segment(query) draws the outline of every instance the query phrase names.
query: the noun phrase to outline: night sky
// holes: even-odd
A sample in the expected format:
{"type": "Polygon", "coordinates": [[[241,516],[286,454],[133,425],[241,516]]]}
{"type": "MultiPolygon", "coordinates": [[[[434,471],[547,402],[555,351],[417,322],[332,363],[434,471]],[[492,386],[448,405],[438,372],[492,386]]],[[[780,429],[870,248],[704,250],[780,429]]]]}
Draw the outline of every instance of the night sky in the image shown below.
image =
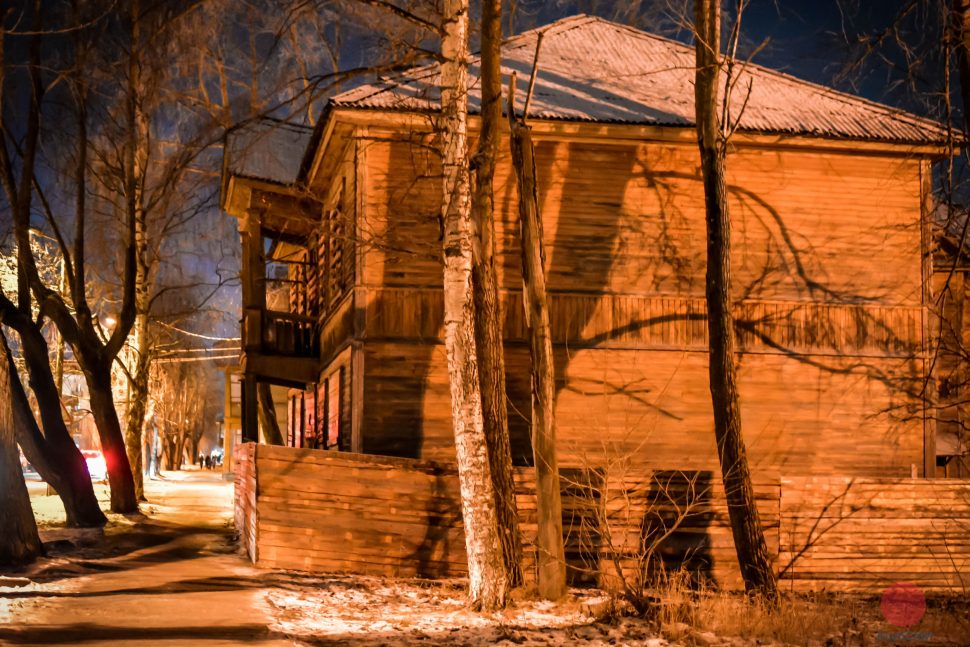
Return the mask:
{"type": "MultiPolygon", "coordinates": [[[[904,0],[752,0],[743,13],[741,55],[745,56],[756,46],[768,42],[755,57],[754,62],[798,77],[902,108],[925,114],[928,110],[923,99],[899,81],[907,75],[903,69],[907,66],[900,49],[891,39],[862,68],[846,75],[840,73],[848,62],[856,60],[859,54],[859,36],[879,34],[895,22],[902,7],[913,4],[904,0]]],[[[564,16],[580,13],[590,13],[609,19],[624,18],[639,28],[690,43],[690,33],[673,25],[669,7],[680,3],[661,0],[639,2],[644,7],[639,16],[619,15],[632,3],[589,0],[518,0],[518,16],[514,26],[516,32],[553,21],[564,16]]],[[[907,44],[925,49],[935,44],[932,40],[938,31],[935,25],[938,1],[922,0],[900,25],[907,44]]],[[[917,75],[920,91],[939,84],[940,74],[938,65],[917,75]]],[[[735,2],[725,2],[725,23],[733,17],[735,2]]]]}

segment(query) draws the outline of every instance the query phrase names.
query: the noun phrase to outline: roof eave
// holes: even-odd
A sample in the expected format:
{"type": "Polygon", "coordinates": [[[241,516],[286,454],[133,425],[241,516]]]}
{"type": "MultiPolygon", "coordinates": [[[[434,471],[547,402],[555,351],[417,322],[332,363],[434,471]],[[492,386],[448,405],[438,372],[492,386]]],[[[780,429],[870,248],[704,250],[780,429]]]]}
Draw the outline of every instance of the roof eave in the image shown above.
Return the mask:
{"type": "MultiPolygon", "coordinates": [[[[783,146],[878,151],[899,155],[912,155],[944,160],[951,146],[945,140],[932,137],[916,140],[863,138],[808,132],[739,130],[734,137],[734,143],[747,146],[783,146]]],[[[666,124],[541,117],[530,117],[529,122],[537,138],[568,135],[583,139],[648,140],[693,141],[694,124],[666,124]]],[[[437,112],[430,109],[404,109],[336,104],[329,112],[330,121],[335,123],[338,112],[340,120],[356,125],[365,125],[373,123],[377,114],[382,125],[431,128],[429,117],[437,112]]],[[[313,170],[319,167],[326,141],[315,153],[313,170]]],[[[469,116],[469,127],[477,130],[480,117],[472,112],[469,116]]],[[[951,145],[964,148],[968,143],[963,139],[958,139],[951,145]]],[[[328,132],[333,132],[331,122],[328,132]]]]}
{"type": "Polygon", "coordinates": [[[306,193],[302,189],[302,184],[286,184],[267,179],[239,174],[233,174],[228,176],[221,206],[223,211],[237,218],[244,217],[249,206],[252,191],[258,191],[298,198],[304,198],[306,193]]]}
{"type": "Polygon", "coordinates": [[[320,153],[325,147],[333,128],[333,115],[334,107],[332,102],[328,100],[315,126],[302,159],[297,177],[297,181],[304,185],[309,185],[308,179],[313,177],[320,164],[320,153]],[[319,145],[323,142],[324,146],[319,145]]]}

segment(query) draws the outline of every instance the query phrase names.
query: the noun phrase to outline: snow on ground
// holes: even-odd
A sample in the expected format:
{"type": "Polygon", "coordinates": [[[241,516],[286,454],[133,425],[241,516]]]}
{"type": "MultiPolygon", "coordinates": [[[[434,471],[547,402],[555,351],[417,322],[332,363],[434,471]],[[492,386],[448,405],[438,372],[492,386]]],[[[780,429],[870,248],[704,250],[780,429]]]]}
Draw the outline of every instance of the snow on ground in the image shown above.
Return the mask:
{"type": "MultiPolygon", "coordinates": [[[[52,528],[63,526],[65,519],[63,504],[60,499],[48,485],[35,476],[31,476],[26,482],[36,522],[41,531],[52,528]]],[[[110,493],[106,482],[94,483],[95,494],[103,510],[109,508],[110,493]]]]}
{"type": "Polygon", "coordinates": [[[299,644],[344,644],[364,646],[411,644],[479,646],[490,645],[515,645],[538,646],[582,644],[594,647],[610,645],[640,645],[650,647],[665,647],[668,642],[652,633],[646,623],[628,620],[616,625],[597,622],[596,611],[606,603],[606,598],[588,592],[576,591],[560,603],[520,599],[508,610],[487,614],[472,612],[466,605],[461,582],[434,582],[358,576],[330,576],[313,578],[300,577],[300,586],[271,589],[263,598],[275,620],[273,629],[294,639],[299,644]]]}
{"type": "Polygon", "coordinates": [[[710,592],[697,598],[686,616],[668,615],[659,630],[657,624],[615,612],[610,597],[599,591],[573,589],[565,600],[555,603],[520,598],[506,611],[488,614],[474,613],[466,607],[462,582],[413,580],[345,575],[317,576],[269,571],[261,600],[266,615],[272,618],[271,631],[294,641],[296,645],[349,645],[353,647],[374,647],[386,645],[436,645],[478,647],[488,645],[563,646],[567,645],[664,647],[675,644],[696,647],[849,647],[899,644],[908,647],[965,647],[969,617],[965,602],[938,600],[932,603],[921,623],[908,629],[890,626],[880,615],[878,600],[859,596],[784,597],[779,611],[768,614],[736,594],[710,592]]]}

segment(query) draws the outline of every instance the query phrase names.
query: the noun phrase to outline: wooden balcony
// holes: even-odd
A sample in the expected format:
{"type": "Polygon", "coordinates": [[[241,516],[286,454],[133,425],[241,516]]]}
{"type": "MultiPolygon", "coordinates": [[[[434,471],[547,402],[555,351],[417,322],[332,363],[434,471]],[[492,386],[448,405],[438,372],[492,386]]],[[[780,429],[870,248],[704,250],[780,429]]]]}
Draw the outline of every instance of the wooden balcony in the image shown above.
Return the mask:
{"type": "Polygon", "coordinates": [[[242,322],[244,347],[243,364],[245,373],[279,383],[305,384],[315,382],[319,375],[319,350],[318,335],[312,318],[294,313],[274,311],[256,308],[247,308],[242,322]]]}

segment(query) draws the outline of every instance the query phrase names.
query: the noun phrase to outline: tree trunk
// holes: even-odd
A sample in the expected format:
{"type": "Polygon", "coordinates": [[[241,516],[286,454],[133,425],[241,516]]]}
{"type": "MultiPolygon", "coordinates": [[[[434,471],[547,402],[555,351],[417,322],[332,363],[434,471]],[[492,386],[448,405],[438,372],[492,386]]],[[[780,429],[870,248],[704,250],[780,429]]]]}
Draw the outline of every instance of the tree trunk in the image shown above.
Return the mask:
{"type": "Polygon", "coordinates": [[[477,218],[477,229],[480,239],[472,272],[476,318],[475,326],[484,427],[507,577],[512,587],[522,583],[522,555],[508,425],[503,335],[498,285],[495,266],[494,195],[493,182],[501,132],[501,101],[502,93],[500,64],[501,30],[501,0],[484,0],[482,11],[482,50],[481,54],[482,120],[478,149],[474,162],[476,171],[473,213],[477,218]]]}
{"type": "Polygon", "coordinates": [[[164,444],[165,454],[165,461],[166,469],[170,471],[176,471],[176,456],[178,449],[177,439],[173,436],[168,438],[164,444]]]}
{"type": "Polygon", "coordinates": [[[161,449],[159,441],[159,434],[157,424],[153,424],[146,440],[146,445],[145,449],[146,453],[149,458],[148,471],[150,478],[158,478],[160,469],[160,457],[161,449]]]}
{"type": "Polygon", "coordinates": [[[23,477],[15,435],[12,400],[11,383],[16,377],[9,372],[9,362],[0,360],[0,566],[20,565],[29,563],[44,553],[31,507],[29,496],[23,477]]]}
{"type": "Polygon", "coordinates": [[[21,343],[30,378],[30,385],[37,398],[44,429],[42,433],[33,414],[25,391],[17,375],[17,370],[5,339],[0,333],[0,360],[6,364],[10,379],[10,393],[17,440],[27,458],[45,481],[53,487],[61,499],[65,509],[67,525],[74,527],[101,527],[108,521],[99,506],[84,458],[74,443],[61,415],[59,398],[49,370],[46,342],[37,330],[21,335],[21,343]]]}
{"type": "Polygon", "coordinates": [[[272,395],[270,383],[261,382],[258,384],[259,414],[259,419],[262,427],[265,444],[281,446],[285,444],[276,414],[274,401],[272,395]]]}
{"type": "Polygon", "coordinates": [[[475,332],[475,312],[472,281],[473,241],[470,200],[467,123],[468,0],[444,0],[441,52],[441,117],[440,140],[443,178],[442,217],[444,227],[443,246],[444,271],[445,337],[468,566],[470,601],[473,607],[488,610],[506,606],[509,585],[505,570],[482,414],[475,332]]]}
{"type": "Polygon", "coordinates": [[[125,427],[125,439],[127,455],[133,478],[136,498],[140,501],[144,501],[144,479],[143,432],[147,407],[148,391],[148,361],[143,361],[140,353],[136,363],[134,378],[130,383],[129,407],[125,427]]]}
{"type": "MultiPolygon", "coordinates": [[[[151,307],[152,269],[148,253],[148,238],[147,215],[144,205],[144,188],[146,171],[148,163],[149,129],[148,118],[139,101],[134,101],[129,124],[132,150],[131,185],[134,189],[129,208],[134,210],[135,262],[134,286],[136,314],[133,329],[133,345],[136,356],[133,378],[130,383],[129,406],[125,429],[127,453],[135,484],[135,494],[138,500],[144,500],[142,440],[152,358],[152,344],[149,334],[149,311],[151,307]]],[[[130,91],[133,99],[140,88],[139,59],[133,50],[130,71],[130,91]]],[[[138,24],[140,5],[136,1],[133,6],[132,43],[137,45],[139,38],[138,24]]]]}
{"type": "Polygon", "coordinates": [[[147,313],[149,301],[147,286],[147,276],[148,272],[140,258],[136,275],[138,311],[133,328],[133,340],[132,345],[135,355],[135,365],[131,369],[131,378],[129,382],[129,404],[125,424],[125,438],[127,455],[133,478],[136,498],[140,501],[144,501],[144,473],[143,438],[146,412],[148,403],[152,348],[149,338],[149,319],[147,313]]]}
{"type": "Polygon", "coordinates": [[[138,500],[135,494],[134,481],[126,450],[120,423],[114,404],[111,386],[110,362],[93,363],[94,370],[85,370],[85,376],[90,398],[91,408],[99,434],[106,463],[110,488],[110,508],[112,512],[124,514],[138,513],[138,500]]]}
{"type": "Polygon", "coordinates": [[[726,144],[717,116],[719,78],[720,34],[720,6],[717,0],[698,0],[695,5],[696,68],[695,97],[696,119],[705,195],[707,234],[706,296],[708,312],[709,347],[709,372],[717,449],[735,546],[746,591],[774,600],[777,596],[777,586],[757,508],[742,435],[735,357],[736,347],[731,301],[730,224],[725,168],[726,144]]]}
{"type": "Polygon", "coordinates": [[[542,224],[538,204],[534,150],[529,127],[515,119],[513,95],[510,88],[509,112],[511,153],[519,190],[519,216],[523,279],[523,301],[530,345],[532,368],[532,440],[536,479],[538,528],[537,545],[538,590],[542,597],[552,600],[561,598],[566,592],[561,500],[556,448],[555,393],[555,371],[544,270],[544,255],[542,245],[542,224]]]}
{"type": "MultiPolygon", "coordinates": [[[[99,526],[106,521],[97,504],[83,458],[73,443],[61,417],[60,393],[55,384],[49,363],[48,348],[36,323],[32,319],[31,280],[38,273],[30,245],[31,200],[33,195],[34,169],[41,124],[41,104],[44,93],[39,71],[41,44],[41,17],[40,2],[35,1],[33,11],[35,34],[29,44],[28,65],[31,91],[29,104],[24,106],[26,126],[21,145],[19,189],[15,187],[14,171],[6,154],[1,156],[5,190],[12,217],[14,238],[17,243],[17,306],[0,293],[4,322],[18,330],[24,348],[32,385],[38,398],[47,438],[40,431],[31,411],[4,338],[0,360],[3,388],[0,398],[0,434],[11,433],[8,444],[16,455],[16,437],[23,439],[28,451],[52,483],[57,483],[70,524],[99,526]],[[13,416],[21,417],[15,429],[12,425],[13,416]]],[[[19,488],[24,488],[18,456],[12,455],[18,473],[0,475],[0,493],[7,494],[7,487],[11,488],[10,499],[1,503],[0,516],[7,505],[12,506],[10,514],[15,516],[19,488]]],[[[5,67],[0,60],[0,95],[5,81],[5,67]]],[[[26,509],[35,538],[36,532],[28,501],[26,509]]],[[[4,28],[0,25],[0,58],[2,58],[4,28]]],[[[0,466],[0,471],[6,471],[6,466],[0,466]]]]}

